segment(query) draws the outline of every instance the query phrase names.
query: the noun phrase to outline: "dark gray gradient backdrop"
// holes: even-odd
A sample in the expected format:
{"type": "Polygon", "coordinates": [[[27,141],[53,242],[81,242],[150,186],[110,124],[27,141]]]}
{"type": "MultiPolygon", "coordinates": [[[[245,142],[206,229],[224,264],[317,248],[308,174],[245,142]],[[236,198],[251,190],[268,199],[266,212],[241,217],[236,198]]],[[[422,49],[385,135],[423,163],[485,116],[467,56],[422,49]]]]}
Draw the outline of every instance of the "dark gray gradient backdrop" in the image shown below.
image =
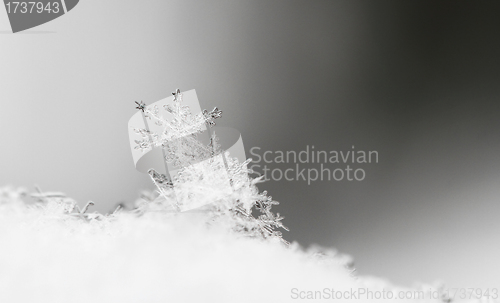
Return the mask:
{"type": "MultiPolygon", "coordinates": [[[[363,182],[270,182],[259,186],[283,204],[277,207],[291,230],[285,237],[305,245],[316,243],[353,255],[359,272],[387,278],[398,284],[443,280],[451,287],[499,287],[500,256],[500,188],[500,85],[500,2],[492,1],[116,1],[86,0],[63,17],[22,34],[8,34],[7,14],[1,12],[0,57],[0,143],[0,183],[30,186],[38,183],[44,190],[60,190],[84,203],[93,199],[99,211],[107,211],[118,202],[135,200],[140,189],[152,187],[147,177],[135,171],[128,146],[127,121],[134,112],[134,100],[151,103],[168,95],[174,88],[196,89],[204,108],[220,107],[224,112],[220,125],[240,129],[247,152],[254,146],[273,151],[300,150],[311,144],[318,150],[378,150],[380,163],[364,166],[367,176],[363,182]]],[[[269,164],[273,168],[287,168],[293,165],[269,164]]]]}

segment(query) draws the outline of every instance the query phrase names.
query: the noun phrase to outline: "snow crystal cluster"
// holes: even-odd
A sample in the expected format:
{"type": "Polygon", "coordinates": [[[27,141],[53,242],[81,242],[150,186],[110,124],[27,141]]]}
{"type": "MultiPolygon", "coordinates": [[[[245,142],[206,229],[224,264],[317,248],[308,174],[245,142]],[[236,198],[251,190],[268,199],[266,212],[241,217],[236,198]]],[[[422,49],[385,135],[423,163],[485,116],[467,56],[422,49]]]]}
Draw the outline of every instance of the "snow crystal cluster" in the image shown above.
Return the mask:
{"type": "Polygon", "coordinates": [[[166,162],[179,169],[178,173],[172,178],[151,168],[148,172],[157,188],[158,196],[151,200],[143,202],[138,211],[159,210],[181,211],[184,204],[188,203],[203,206],[202,210],[207,213],[208,222],[219,221],[238,234],[252,237],[271,238],[277,238],[287,245],[289,241],[283,240],[280,229],[289,230],[282,223],[283,217],[272,212],[272,207],[278,203],[268,196],[266,191],[259,193],[255,184],[262,182],[262,177],[253,178],[249,176],[252,172],[247,166],[251,160],[240,163],[237,158],[231,157],[227,151],[221,150],[215,132],[211,132],[210,143],[206,146],[197,138],[198,134],[216,125],[214,120],[221,117],[222,111],[216,108],[209,112],[207,110],[195,115],[191,113],[190,108],[182,103],[182,94],[179,90],[175,90],[173,104],[164,105],[166,111],[171,115],[170,119],[161,116],[157,105],[148,107],[142,102],[136,102],[138,110],[142,112],[145,123],[145,128],[137,128],[133,130],[143,138],[136,141],[136,148],[144,151],[154,148],[161,148],[166,162]],[[148,123],[153,123],[162,127],[161,133],[149,131],[148,123]],[[253,215],[254,210],[258,215],[253,215]]]}

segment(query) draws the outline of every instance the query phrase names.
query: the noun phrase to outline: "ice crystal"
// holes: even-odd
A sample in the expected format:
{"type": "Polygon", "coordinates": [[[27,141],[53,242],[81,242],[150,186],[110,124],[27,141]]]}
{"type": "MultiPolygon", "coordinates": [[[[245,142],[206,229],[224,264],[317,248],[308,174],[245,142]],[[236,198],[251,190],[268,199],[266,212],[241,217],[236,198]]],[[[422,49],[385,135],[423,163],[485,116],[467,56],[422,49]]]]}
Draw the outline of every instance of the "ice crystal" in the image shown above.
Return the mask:
{"type": "Polygon", "coordinates": [[[145,104],[142,100],[140,103],[136,101],[135,102],[137,105],[136,109],[140,110],[144,112],[145,106],[145,104]]]}
{"type": "MultiPolygon", "coordinates": [[[[97,212],[89,213],[88,211],[91,206],[95,205],[95,203],[89,200],[86,205],[81,209],[80,208],[75,200],[66,196],[66,194],[59,192],[44,192],[37,186],[35,186],[36,192],[30,194],[29,196],[36,202],[35,207],[42,209],[45,214],[50,214],[53,218],[65,219],[72,218],[81,219],[85,221],[101,220],[106,217],[97,212]]],[[[116,214],[120,207],[118,207],[111,215],[116,214]]]]}
{"type": "Polygon", "coordinates": [[[282,224],[283,216],[272,213],[272,206],[280,204],[265,192],[259,193],[255,184],[261,182],[262,178],[252,178],[248,176],[253,172],[247,167],[251,159],[241,163],[220,147],[216,133],[210,129],[215,126],[215,120],[222,117],[222,111],[216,107],[210,111],[205,110],[197,114],[191,113],[190,108],[182,103],[182,92],[178,89],[173,92],[174,98],[171,104],[164,105],[167,114],[171,115],[170,119],[161,116],[158,106],[147,106],[139,102],[137,108],[141,111],[145,122],[145,128],[133,129],[142,138],[136,141],[136,149],[146,150],[156,147],[162,148],[165,164],[171,164],[179,171],[172,177],[162,174],[151,168],[148,172],[157,189],[157,197],[143,200],[139,207],[141,212],[160,209],[182,211],[188,203],[191,207],[198,205],[206,205],[205,209],[209,224],[227,224],[229,229],[246,236],[262,238],[279,238],[284,244],[289,244],[277,229],[289,230],[282,224]],[[208,145],[203,144],[197,136],[207,130],[211,138],[208,145]],[[162,127],[162,132],[151,132],[148,125],[152,122],[162,127]]]}
{"type": "Polygon", "coordinates": [[[214,120],[221,117],[222,111],[218,110],[218,108],[216,107],[210,112],[206,111],[208,110],[203,110],[203,115],[205,118],[205,119],[209,125],[211,127],[215,126],[215,122],[214,120]]]}
{"type": "Polygon", "coordinates": [[[135,143],[138,145],[134,148],[142,150],[143,151],[148,149],[151,148],[151,144],[150,140],[146,139],[142,139],[144,140],[135,140],[135,143]]]}

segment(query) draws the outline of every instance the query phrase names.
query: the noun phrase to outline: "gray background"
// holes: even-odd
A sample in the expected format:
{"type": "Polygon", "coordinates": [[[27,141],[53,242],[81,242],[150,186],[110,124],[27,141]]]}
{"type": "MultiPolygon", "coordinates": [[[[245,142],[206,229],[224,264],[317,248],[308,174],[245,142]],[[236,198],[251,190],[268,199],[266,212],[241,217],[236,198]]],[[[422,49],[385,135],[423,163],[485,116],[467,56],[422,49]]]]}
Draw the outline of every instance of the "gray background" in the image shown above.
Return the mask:
{"type": "Polygon", "coordinates": [[[361,182],[315,182],[309,186],[304,182],[269,182],[260,186],[282,203],[278,208],[291,230],[285,237],[305,245],[316,243],[353,255],[360,273],[386,277],[399,284],[410,285],[416,281],[431,282],[440,278],[451,287],[499,287],[500,255],[499,231],[500,167],[499,107],[500,87],[500,1],[482,1],[110,1],[85,0],[62,17],[24,33],[11,34],[6,12],[0,9],[0,143],[0,184],[31,186],[36,183],[46,190],[60,190],[80,201],[94,200],[99,211],[107,211],[119,201],[133,201],[141,189],[152,187],[147,177],[134,170],[127,137],[127,121],[135,111],[133,101],[153,102],[167,96],[174,88],[195,89],[205,108],[217,106],[225,112],[220,124],[240,129],[248,152],[254,145],[266,150],[303,150],[307,144],[323,150],[348,150],[352,147],[379,151],[380,163],[366,166],[367,178],[361,182]]]}

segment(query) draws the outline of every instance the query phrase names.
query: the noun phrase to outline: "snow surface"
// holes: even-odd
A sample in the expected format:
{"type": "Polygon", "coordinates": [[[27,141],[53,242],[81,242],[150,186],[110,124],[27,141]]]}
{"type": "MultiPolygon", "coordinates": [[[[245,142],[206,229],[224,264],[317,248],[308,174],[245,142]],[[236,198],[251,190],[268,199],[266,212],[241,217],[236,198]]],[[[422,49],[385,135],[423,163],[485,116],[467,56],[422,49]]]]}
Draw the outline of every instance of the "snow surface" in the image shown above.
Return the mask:
{"type": "MultiPolygon", "coordinates": [[[[74,217],[65,213],[63,203],[50,203],[27,206],[21,198],[21,192],[11,188],[0,188],[0,303],[25,302],[125,302],[244,302],[349,301],[316,298],[311,300],[294,299],[300,291],[302,296],[316,294],[332,288],[336,291],[367,288],[371,291],[391,290],[395,292],[408,289],[394,286],[387,282],[376,278],[356,277],[349,267],[350,257],[336,253],[333,249],[312,248],[304,249],[294,242],[288,248],[278,240],[262,240],[249,238],[233,233],[229,233],[225,227],[216,225],[208,226],[201,213],[171,213],[151,212],[141,216],[125,211],[112,216],[74,217]]],[[[410,302],[414,300],[365,300],[361,298],[351,301],[410,302]]],[[[441,300],[415,300],[419,302],[441,302],[441,300]]]]}

